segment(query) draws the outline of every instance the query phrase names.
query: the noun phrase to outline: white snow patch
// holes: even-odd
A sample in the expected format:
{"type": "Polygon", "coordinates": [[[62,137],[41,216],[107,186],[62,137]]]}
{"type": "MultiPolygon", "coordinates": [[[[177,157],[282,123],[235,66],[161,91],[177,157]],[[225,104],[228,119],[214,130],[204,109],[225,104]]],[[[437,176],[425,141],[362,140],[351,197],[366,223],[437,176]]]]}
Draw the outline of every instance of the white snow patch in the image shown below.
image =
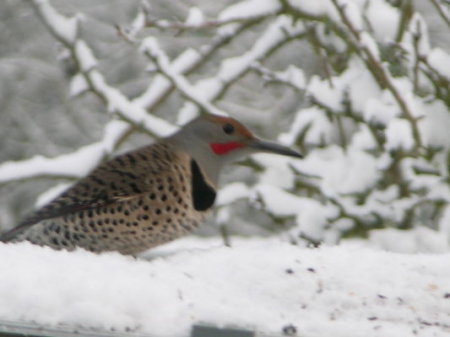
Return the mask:
{"type": "MultiPolygon", "coordinates": [[[[336,336],[394,337],[414,335],[414,331],[420,331],[420,335],[443,337],[450,333],[449,260],[450,254],[434,255],[429,254],[411,255],[384,252],[353,245],[307,249],[287,244],[274,239],[234,240],[231,248],[223,247],[218,240],[190,240],[173,243],[169,251],[150,261],[131,258],[112,253],[97,255],[82,251],[69,252],[56,251],[27,244],[0,244],[0,270],[6,271],[0,279],[0,319],[15,321],[32,321],[46,325],[67,324],[108,330],[113,328],[119,331],[131,330],[156,336],[188,336],[192,323],[209,322],[220,326],[231,325],[255,330],[259,333],[272,336],[282,335],[283,326],[294,325],[299,336],[336,336]]],[[[154,250],[151,255],[158,256],[158,250],[154,250]]]]}
{"type": "Polygon", "coordinates": [[[38,209],[43,206],[45,205],[54,199],[71,186],[72,185],[67,183],[63,183],[54,186],[39,195],[35,203],[35,208],[38,209]]]}
{"type": "Polygon", "coordinates": [[[298,0],[289,0],[288,3],[295,8],[299,10],[307,13],[314,16],[328,16],[336,22],[340,22],[340,17],[334,6],[330,0],[314,0],[310,1],[298,0]]]}
{"type": "Polygon", "coordinates": [[[389,251],[401,253],[441,253],[448,252],[450,247],[447,237],[441,233],[425,227],[417,227],[410,230],[400,230],[393,228],[369,231],[369,243],[376,247],[389,251]]]}
{"type": "Polygon", "coordinates": [[[386,148],[390,150],[399,149],[408,150],[412,148],[415,143],[413,137],[410,123],[406,119],[394,118],[388,125],[385,132],[386,138],[386,148]]]}
{"type": "Polygon", "coordinates": [[[76,16],[70,17],[63,16],[54,9],[47,0],[34,0],[34,3],[37,9],[42,16],[44,20],[58,36],[60,38],[69,44],[73,44],[77,36],[78,27],[78,23],[79,17],[76,16]]]}
{"type": "Polygon", "coordinates": [[[141,44],[141,51],[148,55],[157,63],[158,69],[176,85],[183,95],[189,98],[189,100],[193,101],[206,111],[219,115],[226,115],[225,113],[212,104],[204,92],[197,90],[195,86],[192,86],[183,74],[182,74],[174,68],[166,54],[160,46],[157,39],[153,37],[146,37],[141,44]]]}
{"type": "Polygon", "coordinates": [[[343,79],[348,86],[348,95],[351,101],[352,107],[358,112],[362,113],[365,109],[371,100],[376,100],[378,103],[378,98],[382,95],[382,91],[380,90],[379,85],[374,79],[372,75],[367,70],[366,66],[359,59],[353,58],[349,63],[349,69],[342,74],[343,79]]]}
{"type": "Polygon", "coordinates": [[[373,37],[368,33],[364,31],[365,32],[361,32],[360,37],[360,42],[362,46],[363,47],[367,48],[367,49],[373,57],[374,55],[375,60],[379,62],[380,60],[380,55],[377,44],[373,37]]]}
{"type": "Polygon", "coordinates": [[[0,182],[22,179],[43,175],[52,175],[70,177],[82,177],[86,175],[100,162],[104,155],[112,152],[116,143],[129,128],[129,124],[118,120],[112,120],[105,126],[103,139],[99,142],[88,145],[77,150],[72,153],[61,155],[55,158],[47,158],[38,155],[26,160],[20,161],[11,161],[0,164],[0,182]]]}
{"type": "Polygon", "coordinates": [[[343,110],[343,104],[342,104],[345,87],[344,83],[337,78],[333,78],[332,84],[326,79],[321,79],[319,76],[315,75],[310,79],[307,89],[308,94],[313,96],[316,101],[330,109],[335,111],[339,111],[343,110]]]}
{"type": "MultiPolygon", "coordinates": [[[[160,75],[156,75],[146,90],[139,96],[132,101],[140,106],[147,108],[152,107],[169,89],[173,87],[173,84],[164,76],[160,75]]],[[[171,62],[171,67],[176,71],[180,73],[184,73],[193,67],[199,61],[200,57],[199,52],[191,48],[188,48],[178,55],[176,59],[171,62]]]]}
{"type": "Polygon", "coordinates": [[[342,7],[344,14],[343,14],[348,20],[352,26],[356,31],[362,31],[364,28],[364,21],[362,17],[361,12],[357,3],[357,1],[343,1],[341,0],[339,5],[342,6],[342,7]]]}
{"type": "Polygon", "coordinates": [[[323,110],[313,106],[302,110],[297,113],[289,131],[281,134],[278,138],[280,142],[291,145],[294,144],[297,138],[301,133],[306,131],[305,143],[312,145],[318,145],[324,143],[322,142],[328,143],[332,142],[336,137],[336,130],[334,126],[323,110]]]}
{"type": "Polygon", "coordinates": [[[199,26],[203,24],[205,20],[203,12],[197,7],[191,7],[189,10],[187,17],[185,21],[185,24],[191,26],[199,26]]]}
{"type": "Polygon", "coordinates": [[[250,195],[249,187],[243,183],[235,182],[222,187],[219,191],[216,203],[219,206],[223,205],[227,205],[239,199],[246,198],[250,195]]]}
{"type": "Polygon", "coordinates": [[[260,184],[255,187],[255,191],[262,199],[265,207],[268,211],[276,216],[290,216],[294,215],[299,211],[300,207],[300,203],[304,198],[299,197],[295,195],[285,191],[272,185],[264,184],[260,184]]]}
{"type": "MultiPolygon", "coordinates": [[[[264,167],[264,172],[259,175],[259,181],[265,184],[276,186],[285,189],[289,189],[293,188],[295,176],[290,166],[291,161],[296,161],[299,159],[293,159],[289,157],[277,156],[275,161],[273,154],[266,154],[262,153],[260,154],[252,155],[255,161],[260,164],[264,167]]],[[[281,144],[284,142],[278,142],[281,144]]]]}
{"type": "Polygon", "coordinates": [[[450,115],[448,109],[442,101],[437,100],[424,105],[426,108],[426,113],[424,118],[420,120],[418,124],[424,139],[427,145],[437,147],[450,148],[450,134],[449,130],[450,120],[450,115]]]}
{"type": "Polygon", "coordinates": [[[324,237],[325,227],[328,222],[327,220],[329,216],[335,215],[335,207],[327,207],[315,200],[308,198],[299,198],[298,207],[298,212],[296,218],[297,227],[290,231],[296,237],[304,235],[309,239],[320,241],[324,237]]]}
{"type": "Polygon", "coordinates": [[[253,17],[267,15],[275,12],[280,9],[281,5],[278,0],[248,0],[244,1],[241,1],[233,5],[229,6],[218,15],[218,19],[221,21],[228,21],[238,19],[248,19],[253,17]]]}
{"type": "Polygon", "coordinates": [[[374,35],[377,40],[384,42],[389,41],[393,41],[397,33],[398,27],[398,23],[400,19],[400,14],[398,9],[393,7],[386,1],[368,1],[367,4],[367,10],[366,15],[371,25],[370,26],[373,30],[374,35]]]}
{"type": "Polygon", "coordinates": [[[359,130],[353,134],[351,141],[351,145],[352,149],[363,150],[372,150],[378,147],[375,139],[367,124],[363,124],[359,126],[359,130]]]}
{"type": "Polygon", "coordinates": [[[69,94],[72,98],[83,93],[87,90],[89,89],[89,85],[84,77],[85,76],[79,73],[72,77],[72,78],[70,82],[69,94]]]}
{"type": "Polygon", "coordinates": [[[380,99],[376,98],[369,98],[366,103],[363,112],[364,119],[369,122],[382,124],[383,125],[387,125],[391,120],[400,115],[400,112],[397,105],[387,102],[387,100],[382,98],[388,96],[385,91],[380,99]]]}
{"type": "Polygon", "coordinates": [[[440,48],[434,48],[428,55],[427,60],[430,65],[441,75],[445,77],[450,80],[450,55],[446,52],[440,48]]]}
{"type": "Polygon", "coordinates": [[[345,153],[339,146],[331,146],[325,149],[317,149],[299,163],[292,163],[300,172],[320,178],[321,189],[323,193],[329,196],[335,196],[339,194],[347,194],[361,192],[371,188],[375,184],[379,177],[378,164],[377,159],[363,151],[355,150],[345,153]]]}
{"type": "Polygon", "coordinates": [[[278,79],[285,81],[291,84],[295,87],[300,90],[304,90],[306,87],[306,80],[305,75],[303,70],[293,65],[289,65],[285,71],[277,73],[278,79]]]}
{"type": "MultiPolygon", "coordinates": [[[[450,206],[448,203],[444,208],[442,216],[439,222],[439,230],[442,231],[447,239],[450,238],[450,206]]],[[[447,197],[449,193],[448,187],[447,188],[447,197]]],[[[449,200],[450,200],[450,199],[446,199],[449,200]]]]}
{"type": "Polygon", "coordinates": [[[81,71],[86,72],[94,68],[97,64],[97,60],[93,53],[92,49],[87,45],[85,41],[81,40],[77,40],[75,43],[74,47],[74,51],[81,71]]]}

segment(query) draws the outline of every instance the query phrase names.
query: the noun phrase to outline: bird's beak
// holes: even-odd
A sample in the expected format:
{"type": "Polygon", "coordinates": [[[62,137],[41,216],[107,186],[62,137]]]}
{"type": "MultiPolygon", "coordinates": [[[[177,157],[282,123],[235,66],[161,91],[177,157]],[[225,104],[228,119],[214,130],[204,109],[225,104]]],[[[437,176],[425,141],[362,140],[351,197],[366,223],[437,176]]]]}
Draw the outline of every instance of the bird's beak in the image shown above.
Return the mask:
{"type": "Polygon", "coordinates": [[[273,153],[276,154],[293,157],[298,158],[303,158],[303,155],[287,147],[274,143],[262,140],[255,138],[247,145],[251,148],[259,152],[273,153]]]}

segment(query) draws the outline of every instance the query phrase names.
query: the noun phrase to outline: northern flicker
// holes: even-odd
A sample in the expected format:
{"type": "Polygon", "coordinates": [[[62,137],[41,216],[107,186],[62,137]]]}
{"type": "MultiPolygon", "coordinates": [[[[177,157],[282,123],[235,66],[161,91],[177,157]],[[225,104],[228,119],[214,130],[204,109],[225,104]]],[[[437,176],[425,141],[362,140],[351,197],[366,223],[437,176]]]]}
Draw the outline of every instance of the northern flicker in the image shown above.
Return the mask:
{"type": "Polygon", "coordinates": [[[118,156],[100,165],[88,175],[45,206],[27,218],[16,227],[0,236],[2,242],[27,240],[35,244],[49,246],[56,249],[74,250],[77,246],[93,252],[116,251],[125,254],[136,254],[184,235],[196,228],[213,205],[215,200],[219,174],[225,164],[243,156],[259,152],[266,152],[301,158],[300,154],[288,148],[258,139],[244,126],[234,119],[220,116],[208,115],[194,119],[174,134],[156,143],[118,156]]]}

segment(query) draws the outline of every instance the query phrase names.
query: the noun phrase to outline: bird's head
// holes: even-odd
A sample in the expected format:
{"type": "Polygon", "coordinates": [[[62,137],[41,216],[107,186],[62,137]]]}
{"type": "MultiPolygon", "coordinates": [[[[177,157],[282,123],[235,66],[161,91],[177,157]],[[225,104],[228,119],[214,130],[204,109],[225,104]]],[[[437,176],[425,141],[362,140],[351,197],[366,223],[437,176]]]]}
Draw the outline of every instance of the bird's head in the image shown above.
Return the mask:
{"type": "Polygon", "coordinates": [[[298,158],[302,158],[301,154],[284,146],[274,143],[262,140],[255,136],[251,131],[238,121],[232,118],[214,115],[206,115],[197,118],[188,123],[172,137],[181,148],[192,156],[199,164],[214,184],[216,184],[219,172],[224,164],[251,154],[265,152],[298,158]]]}

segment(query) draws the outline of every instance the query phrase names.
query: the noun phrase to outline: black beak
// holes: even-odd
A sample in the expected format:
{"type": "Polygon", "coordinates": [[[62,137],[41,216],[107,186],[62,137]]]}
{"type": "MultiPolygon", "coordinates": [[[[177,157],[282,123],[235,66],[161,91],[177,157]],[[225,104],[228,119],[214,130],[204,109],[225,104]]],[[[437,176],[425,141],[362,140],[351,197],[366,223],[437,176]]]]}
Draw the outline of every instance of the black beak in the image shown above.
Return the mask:
{"type": "Polygon", "coordinates": [[[287,156],[298,158],[303,158],[303,155],[287,147],[274,143],[258,139],[254,139],[249,145],[249,147],[258,151],[258,152],[262,152],[271,153],[287,156]]]}

